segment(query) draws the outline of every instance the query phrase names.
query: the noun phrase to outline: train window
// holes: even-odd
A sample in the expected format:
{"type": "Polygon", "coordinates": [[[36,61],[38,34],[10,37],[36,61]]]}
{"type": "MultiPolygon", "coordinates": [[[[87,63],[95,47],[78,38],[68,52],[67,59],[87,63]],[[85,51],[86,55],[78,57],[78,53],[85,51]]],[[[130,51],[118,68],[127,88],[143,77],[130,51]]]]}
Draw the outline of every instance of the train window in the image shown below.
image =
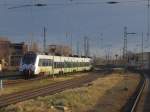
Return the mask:
{"type": "Polygon", "coordinates": [[[65,67],[68,68],[68,62],[65,62],[65,67]]]}
{"type": "Polygon", "coordinates": [[[59,64],[59,68],[62,68],[61,63],[60,61],[59,64]]]}
{"type": "Polygon", "coordinates": [[[61,66],[64,67],[69,68],[73,67],[73,62],[63,62],[65,63],[62,62],[61,66]]]}
{"type": "Polygon", "coordinates": [[[78,62],[77,63],[76,61],[75,66],[78,67],[78,62]]]}
{"type": "Polygon", "coordinates": [[[86,62],[84,62],[84,68],[86,66],[86,62]]]}
{"type": "Polygon", "coordinates": [[[39,61],[38,66],[42,66],[43,62],[42,59],[39,59],[39,61]]]}
{"type": "Polygon", "coordinates": [[[82,62],[82,67],[84,67],[84,62],[82,62]]]}
{"type": "MultiPolygon", "coordinates": [[[[63,68],[64,66],[64,62],[55,62],[54,66],[55,65],[54,67],[57,68],[63,68]]],[[[65,63],[65,68],[67,66],[65,63]]]]}
{"type": "Polygon", "coordinates": [[[84,61],[83,63],[83,67],[84,67],[86,63],[84,61]]]}
{"type": "Polygon", "coordinates": [[[75,61],[74,63],[74,67],[77,67],[77,63],[75,61]]]}
{"type": "Polygon", "coordinates": [[[60,62],[60,68],[63,68],[62,64],[64,63],[60,62]]]}
{"type": "Polygon", "coordinates": [[[88,62],[86,62],[86,66],[88,66],[88,62]]]}
{"type": "Polygon", "coordinates": [[[61,62],[58,62],[58,68],[61,68],[61,62]]]}
{"type": "Polygon", "coordinates": [[[64,62],[60,62],[60,68],[63,68],[64,66],[64,62]]]}
{"type": "Polygon", "coordinates": [[[59,62],[56,62],[56,68],[59,68],[59,62]]]}
{"type": "Polygon", "coordinates": [[[60,65],[58,61],[57,63],[57,67],[58,69],[60,65]]]}
{"type": "Polygon", "coordinates": [[[77,67],[77,62],[75,62],[75,67],[77,67]]]}
{"type": "Polygon", "coordinates": [[[80,62],[80,67],[82,67],[82,62],[80,62]]]}
{"type": "Polygon", "coordinates": [[[64,67],[67,68],[68,68],[68,62],[64,62],[64,67]]]}
{"type": "Polygon", "coordinates": [[[69,68],[70,67],[70,63],[68,61],[67,63],[67,67],[69,68]]]}
{"type": "Polygon", "coordinates": [[[40,59],[39,62],[38,66],[52,66],[52,60],[48,59],[40,59]]]}
{"type": "Polygon", "coordinates": [[[72,62],[69,62],[69,67],[71,68],[73,66],[72,62]]]}
{"type": "Polygon", "coordinates": [[[42,66],[46,66],[46,62],[44,58],[43,61],[42,66]]]}
{"type": "Polygon", "coordinates": [[[57,68],[57,62],[54,62],[54,68],[57,68]]]}
{"type": "Polygon", "coordinates": [[[70,66],[70,62],[67,62],[67,68],[71,67],[70,66]]]}
{"type": "Polygon", "coordinates": [[[86,61],[84,65],[87,66],[87,62],[86,61]]]}
{"type": "Polygon", "coordinates": [[[79,62],[79,67],[81,67],[81,62],[79,62]]]}
{"type": "Polygon", "coordinates": [[[72,62],[72,67],[75,67],[75,62],[72,62]]]}
{"type": "Polygon", "coordinates": [[[70,68],[70,62],[67,62],[67,68],[70,68]]]}
{"type": "Polygon", "coordinates": [[[52,60],[48,59],[48,66],[52,66],[52,60]]]}
{"type": "Polygon", "coordinates": [[[44,58],[43,61],[42,66],[46,66],[46,62],[44,58]]]}
{"type": "Polygon", "coordinates": [[[25,54],[22,59],[23,64],[34,64],[36,59],[36,54],[25,54]]]}
{"type": "Polygon", "coordinates": [[[64,69],[65,68],[67,68],[66,63],[65,61],[63,64],[64,69]]]}
{"type": "Polygon", "coordinates": [[[87,66],[87,62],[84,62],[84,66],[87,66]]]}
{"type": "Polygon", "coordinates": [[[76,62],[76,67],[78,67],[78,62],[76,62]]]}
{"type": "Polygon", "coordinates": [[[75,67],[75,62],[72,62],[72,67],[75,67]]]}
{"type": "Polygon", "coordinates": [[[45,61],[45,66],[49,66],[49,62],[46,58],[45,61]]]}

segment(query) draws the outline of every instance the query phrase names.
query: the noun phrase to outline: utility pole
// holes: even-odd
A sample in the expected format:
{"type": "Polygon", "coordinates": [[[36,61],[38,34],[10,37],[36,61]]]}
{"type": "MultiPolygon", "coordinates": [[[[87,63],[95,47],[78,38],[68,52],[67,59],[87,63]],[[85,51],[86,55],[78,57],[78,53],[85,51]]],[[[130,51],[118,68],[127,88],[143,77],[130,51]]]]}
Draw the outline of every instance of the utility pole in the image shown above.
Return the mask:
{"type": "Polygon", "coordinates": [[[142,69],[143,67],[143,51],[144,53],[143,44],[143,31],[142,34],[142,69]]]}
{"type": "Polygon", "coordinates": [[[90,56],[90,47],[89,38],[87,38],[87,57],[90,56]]]}
{"type": "Polygon", "coordinates": [[[76,48],[77,51],[76,52],[79,57],[80,52],[79,47],[79,41],[77,41],[76,48]]]}
{"type": "Polygon", "coordinates": [[[43,50],[45,54],[46,52],[46,28],[44,26],[43,31],[44,35],[43,44],[43,50]]]}
{"type": "Polygon", "coordinates": [[[89,51],[90,53],[89,48],[89,39],[86,35],[84,38],[84,54],[87,58],[89,55],[89,51]]]}
{"type": "Polygon", "coordinates": [[[33,51],[34,37],[34,33],[32,31],[30,41],[30,51],[33,51]]]}
{"type": "Polygon", "coordinates": [[[86,45],[87,37],[85,35],[84,40],[84,55],[87,56],[87,49],[86,51],[87,47],[87,43],[86,45]]]}
{"type": "Polygon", "coordinates": [[[126,61],[127,59],[127,27],[124,27],[124,41],[123,54],[123,60],[126,61]]]}
{"type": "Polygon", "coordinates": [[[127,35],[133,34],[137,34],[133,32],[127,32],[127,27],[125,25],[124,30],[124,41],[123,54],[123,60],[126,65],[127,63],[128,56],[127,51],[128,53],[127,46],[127,35]]]}
{"type": "Polygon", "coordinates": [[[67,42],[69,41],[68,47],[69,45],[71,50],[71,55],[73,55],[73,48],[72,37],[72,33],[70,32],[66,32],[66,40],[69,40],[67,42]],[[70,39],[68,39],[68,38],[69,38],[70,39]]]}
{"type": "Polygon", "coordinates": [[[70,39],[71,43],[70,41],[71,47],[71,55],[73,55],[73,48],[72,37],[72,33],[70,33],[70,39]]]}
{"type": "Polygon", "coordinates": [[[148,0],[147,7],[147,26],[148,24],[147,29],[147,40],[149,40],[150,32],[150,21],[149,23],[150,16],[149,12],[150,4],[150,0],[148,0]]]}
{"type": "Polygon", "coordinates": [[[103,49],[103,38],[100,38],[100,42],[101,44],[100,48],[103,49]]]}

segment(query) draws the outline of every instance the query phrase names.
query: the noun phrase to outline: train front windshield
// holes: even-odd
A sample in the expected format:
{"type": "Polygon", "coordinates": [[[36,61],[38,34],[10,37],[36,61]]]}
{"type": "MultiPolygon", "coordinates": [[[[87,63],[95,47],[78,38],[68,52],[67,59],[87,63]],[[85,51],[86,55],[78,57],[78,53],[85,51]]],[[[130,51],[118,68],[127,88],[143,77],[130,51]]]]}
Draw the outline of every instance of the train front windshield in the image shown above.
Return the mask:
{"type": "Polygon", "coordinates": [[[25,64],[34,64],[36,59],[36,54],[25,54],[22,59],[22,63],[25,64]]]}

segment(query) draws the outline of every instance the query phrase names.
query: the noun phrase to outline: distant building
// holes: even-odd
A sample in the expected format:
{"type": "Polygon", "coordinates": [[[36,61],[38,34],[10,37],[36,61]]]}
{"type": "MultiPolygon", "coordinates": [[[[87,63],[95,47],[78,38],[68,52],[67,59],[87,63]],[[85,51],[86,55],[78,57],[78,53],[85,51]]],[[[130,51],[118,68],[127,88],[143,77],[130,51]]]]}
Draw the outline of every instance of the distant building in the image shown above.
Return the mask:
{"type": "Polygon", "coordinates": [[[0,38],[0,59],[3,59],[8,60],[9,55],[9,51],[10,41],[8,39],[4,38],[0,38]]]}
{"type": "Polygon", "coordinates": [[[9,47],[10,51],[11,56],[12,55],[16,55],[21,54],[21,55],[27,52],[28,48],[28,46],[23,42],[19,43],[11,43],[9,47]]]}
{"type": "Polygon", "coordinates": [[[32,42],[31,45],[28,46],[28,51],[37,52],[39,52],[39,47],[37,43],[36,42],[32,42]]]}
{"type": "Polygon", "coordinates": [[[9,47],[9,66],[18,66],[20,62],[21,57],[28,51],[28,46],[23,42],[19,43],[11,43],[9,47]]]}
{"type": "Polygon", "coordinates": [[[12,43],[6,38],[0,38],[0,59],[2,66],[3,69],[5,69],[11,66],[12,67],[18,67],[20,62],[20,60],[24,53],[26,53],[28,51],[28,47],[24,42],[18,43],[12,43]]]}
{"type": "Polygon", "coordinates": [[[48,48],[48,53],[55,55],[57,55],[70,56],[71,54],[71,48],[69,46],[61,45],[49,45],[48,48]]]}
{"type": "Polygon", "coordinates": [[[139,68],[140,69],[141,68],[146,69],[150,69],[150,52],[145,52],[142,54],[143,53],[138,53],[134,54],[129,57],[128,58],[128,64],[129,66],[133,66],[139,68]]]}

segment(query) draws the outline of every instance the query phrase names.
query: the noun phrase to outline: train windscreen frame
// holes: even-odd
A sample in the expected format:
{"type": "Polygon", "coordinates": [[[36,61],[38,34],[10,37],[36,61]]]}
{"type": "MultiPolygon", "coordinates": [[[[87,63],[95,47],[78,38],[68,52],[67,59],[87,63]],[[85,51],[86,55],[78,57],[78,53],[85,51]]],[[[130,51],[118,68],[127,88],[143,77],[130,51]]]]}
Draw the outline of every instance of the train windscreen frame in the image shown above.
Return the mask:
{"type": "Polygon", "coordinates": [[[34,64],[36,59],[36,54],[34,53],[28,53],[24,55],[22,59],[22,63],[25,64],[34,64]]]}

